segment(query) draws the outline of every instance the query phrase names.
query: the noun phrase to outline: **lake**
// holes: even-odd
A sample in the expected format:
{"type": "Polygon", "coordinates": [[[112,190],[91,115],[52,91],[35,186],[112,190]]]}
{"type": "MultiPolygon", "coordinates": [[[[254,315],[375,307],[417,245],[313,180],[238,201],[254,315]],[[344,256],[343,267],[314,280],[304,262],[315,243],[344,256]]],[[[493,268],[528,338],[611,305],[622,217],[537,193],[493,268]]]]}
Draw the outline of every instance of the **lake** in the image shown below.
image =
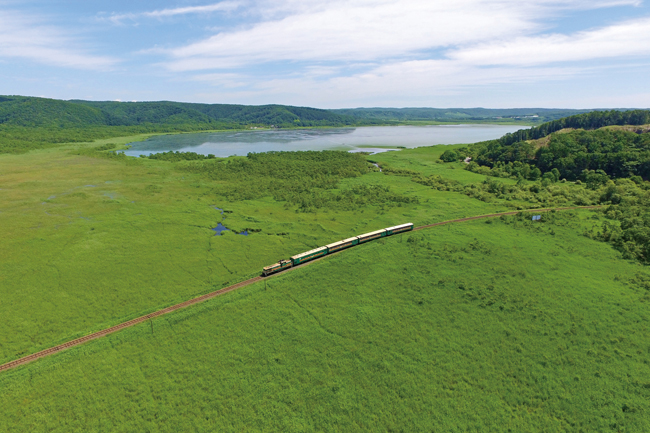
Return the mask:
{"type": "Polygon", "coordinates": [[[244,156],[250,152],[321,150],[341,150],[379,152],[403,147],[410,148],[440,144],[448,144],[471,143],[498,138],[508,133],[529,127],[526,126],[507,125],[432,125],[428,126],[400,126],[283,130],[256,130],[182,134],[154,136],[145,141],[131,143],[132,148],[124,152],[131,156],[169,151],[190,151],[205,155],[212,154],[218,157],[237,155],[244,156]]]}

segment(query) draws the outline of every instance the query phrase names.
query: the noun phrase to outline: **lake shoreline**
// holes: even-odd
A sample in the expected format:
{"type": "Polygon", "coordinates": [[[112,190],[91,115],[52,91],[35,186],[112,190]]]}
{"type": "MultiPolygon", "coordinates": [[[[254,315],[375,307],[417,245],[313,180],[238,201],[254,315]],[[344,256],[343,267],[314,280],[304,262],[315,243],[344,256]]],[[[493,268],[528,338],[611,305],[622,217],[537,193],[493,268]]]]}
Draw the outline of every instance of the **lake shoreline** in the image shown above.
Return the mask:
{"type": "Polygon", "coordinates": [[[193,152],[205,155],[211,154],[219,157],[244,156],[251,152],[258,153],[273,151],[339,150],[346,151],[382,151],[445,144],[466,144],[499,138],[504,135],[529,127],[524,125],[482,124],[470,123],[448,123],[443,125],[418,125],[339,127],[295,128],[264,128],[233,130],[205,131],[190,133],[157,134],[149,136],[138,137],[139,141],[130,141],[126,149],[122,150],[127,156],[137,156],[172,151],[193,152]]]}

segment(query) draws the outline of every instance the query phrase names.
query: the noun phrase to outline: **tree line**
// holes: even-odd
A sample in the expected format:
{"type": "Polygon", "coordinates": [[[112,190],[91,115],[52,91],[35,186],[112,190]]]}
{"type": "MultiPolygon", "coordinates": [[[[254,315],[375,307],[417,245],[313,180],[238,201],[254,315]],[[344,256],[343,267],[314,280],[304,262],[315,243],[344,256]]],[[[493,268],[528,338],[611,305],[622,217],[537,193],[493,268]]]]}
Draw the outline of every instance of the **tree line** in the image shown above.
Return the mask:
{"type": "Polygon", "coordinates": [[[636,110],[622,111],[612,110],[610,111],[597,111],[566,117],[548,122],[533,128],[520,130],[513,133],[509,133],[505,135],[498,140],[501,145],[508,146],[521,141],[540,139],[550,134],[567,128],[593,130],[603,127],[616,125],[620,126],[627,125],[642,125],[650,123],[650,111],[646,110],[636,110]]]}
{"type": "Polygon", "coordinates": [[[544,179],[550,182],[556,182],[562,179],[573,181],[579,180],[594,186],[605,184],[611,178],[630,178],[638,182],[650,178],[650,135],[645,127],[633,126],[626,126],[626,122],[650,123],[650,111],[637,110],[628,112],[594,112],[555,121],[530,130],[507,135],[499,139],[474,144],[466,147],[446,150],[439,159],[448,162],[470,157],[471,161],[467,169],[487,176],[521,178],[534,181],[544,179]],[[560,131],[542,136],[536,140],[530,139],[557,128],[563,129],[568,125],[590,128],[607,124],[620,124],[621,128],[579,129],[568,131],[560,131]],[[526,140],[511,142],[515,136],[523,136],[526,140]]]}

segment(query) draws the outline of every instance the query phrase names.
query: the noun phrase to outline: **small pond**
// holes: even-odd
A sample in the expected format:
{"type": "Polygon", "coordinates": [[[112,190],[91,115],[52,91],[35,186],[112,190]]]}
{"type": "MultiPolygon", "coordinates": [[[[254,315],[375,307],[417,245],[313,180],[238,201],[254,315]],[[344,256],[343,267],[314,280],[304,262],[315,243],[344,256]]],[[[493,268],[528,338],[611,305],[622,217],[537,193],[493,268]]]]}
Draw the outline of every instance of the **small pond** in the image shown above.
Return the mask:
{"type": "MultiPolygon", "coordinates": [[[[222,235],[220,234],[224,231],[232,231],[229,229],[220,222],[215,228],[211,229],[216,232],[214,236],[222,235]]],[[[235,234],[247,236],[249,234],[247,230],[238,233],[236,231],[235,234]]],[[[213,208],[221,213],[222,217],[224,214],[224,210],[215,206],[213,208]]],[[[225,219],[225,216],[222,218],[225,219]]]]}

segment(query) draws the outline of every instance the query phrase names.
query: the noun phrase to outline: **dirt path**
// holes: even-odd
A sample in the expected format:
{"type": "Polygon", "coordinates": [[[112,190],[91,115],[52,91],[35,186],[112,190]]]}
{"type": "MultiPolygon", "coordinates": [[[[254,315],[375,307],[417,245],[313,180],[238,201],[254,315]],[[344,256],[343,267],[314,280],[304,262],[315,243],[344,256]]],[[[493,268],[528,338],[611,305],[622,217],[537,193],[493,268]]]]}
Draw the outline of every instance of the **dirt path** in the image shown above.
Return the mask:
{"type": "MultiPolygon", "coordinates": [[[[18,359],[4,364],[0,366],[0,372],[14,368],[72,347],[80,345],[88,341],[96,339],[160,316],[194,305],[263,280],[265,278],[272,278],[274,275],[266,277],[259,276],[201,296],[166,308],[82,337],[70,341],[18,359]]],[[[545,208],[506,212],[476,216],[452,220],[421,226],[413,230],[420,230],[443,225],[481,219],[490,218],[516,214],[520,212],[530,212],[528,213],[581,209],[593,209],[600,208],[603,206],[586,206],[580,207],[545,208]]],[[[299,266],[290,268],[281,274],[312,264],[330,256],[328,255],[299,266]]],[[[337,254],[344,250],[334,253],[337,254]]]]}

